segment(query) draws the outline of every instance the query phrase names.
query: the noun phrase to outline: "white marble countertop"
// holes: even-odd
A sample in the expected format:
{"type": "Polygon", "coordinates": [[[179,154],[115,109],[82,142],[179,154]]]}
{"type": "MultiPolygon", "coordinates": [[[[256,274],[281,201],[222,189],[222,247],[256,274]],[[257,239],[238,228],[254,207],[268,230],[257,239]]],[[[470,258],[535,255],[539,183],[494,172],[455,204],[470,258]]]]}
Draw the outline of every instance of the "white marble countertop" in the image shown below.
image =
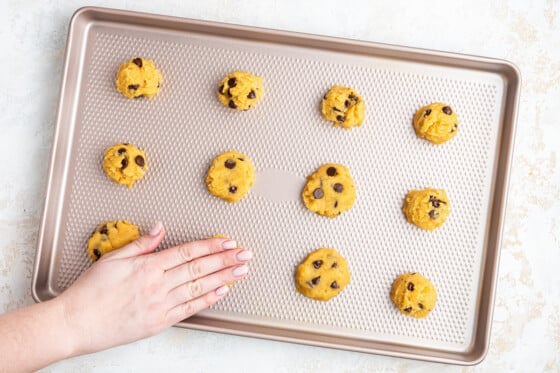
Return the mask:
{"type": "Polygon", "coordinates": [[[30,290],[33,263],[53,134],[68,23],[76,8],[88,5],[113,7],[200,19],[335,36],[500,58],[514,62],[521,70],[523,80],[516,141],[512,170],[490,347],[487,358],[475,367],[459,367],[176,328],[146,340],[99,353],[75,358],[48,367],[44,371],[150,371],[155,370],[201,372],[223,371],[240,372],[266,371],[333,372],[375,371],[394,372],[481,371],[560,372],[560,219],[560,125],[557,118],[560,111],[560,0],[520,1],[496,1],[476,0],[467,2],[435,1],[375,1],[217,0],[196,1],[166,0],[64,1],[7,0],[2,3],[0,15],[0,42],[2,53],[0,73],[0,171],[0,313],[33,303],[30,290]]]}

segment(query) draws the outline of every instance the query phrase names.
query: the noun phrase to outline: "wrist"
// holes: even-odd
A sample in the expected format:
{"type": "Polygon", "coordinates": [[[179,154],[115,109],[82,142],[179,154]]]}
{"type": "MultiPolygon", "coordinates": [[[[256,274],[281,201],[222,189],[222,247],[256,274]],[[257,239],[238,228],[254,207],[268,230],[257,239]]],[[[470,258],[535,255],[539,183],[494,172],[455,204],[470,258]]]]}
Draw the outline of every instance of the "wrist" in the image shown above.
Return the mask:
{"type": "Polygon", "coordinates": [[[79,330],[79,323],[77,320],[75,309],[67,304],[65,297],[61,296],[49,301],[53,310],[54,317],[53,324],[59,324],[60,331],[59,335],[60,337],[57,342],[60,348],[60,352],[63,356],[63,358],[69,358],[81,354],[82,349],[80,345],[79,330]]]}

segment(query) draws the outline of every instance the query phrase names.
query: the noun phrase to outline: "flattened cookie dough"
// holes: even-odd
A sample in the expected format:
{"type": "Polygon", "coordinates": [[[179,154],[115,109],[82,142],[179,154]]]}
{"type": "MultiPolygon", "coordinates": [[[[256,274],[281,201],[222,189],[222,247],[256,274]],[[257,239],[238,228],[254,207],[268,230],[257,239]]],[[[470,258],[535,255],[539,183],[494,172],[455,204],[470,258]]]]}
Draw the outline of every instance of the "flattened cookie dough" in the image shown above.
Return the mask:
{"type": "Polygon", "coordinates": [[[126,185],[128,188],[132,188],[133,184],[138,180],[142,178],[147,168],[146,157],[144,151],[131,144],[125,143],[119,143],[106,149],[103,164],[103,168],[108,177],[117,183],[126,185]]]}
{"type": "Polygon", "coordinates": [[[301,262],[297,268],[295,278],[297,291],[310,298],[322,301],[326,301],[338,295],[350,281],[351,275],[346,261],[335,249],[329,248],[321,248],[311,253],[301,262]]]}
{"type": "Polygon", "coordinates": [[[449,105],[444,103],[433,103],[419,109],[414,116],[413,124],[417,137],[426,139],[435,144],[442,144],[454,137],[457,133],[459,121],[458,120],[457,115],[449,105]]]}
{"type": "Polygon", "coordinates": [[[356,196],[356,190],[349,169],[340,164],[324,164],[318,168],[316,172],[307,177],[307,182],[302,193],[302,198],[305,205],[309,210],[315,212],[320,215],[333,218],[348,210],[353,206],[356,196]]]}
{"type": "Polygon", "coordinates": [[[365,117],[365,105],[363,99],[356,91],[351,88],[340,86],[333,86],[325,96],[322,101],[322,114],[325,119],[333,122],[335,127],[341,126],[346,129],[357,127],[362,125],[365,117]]]}
{"type": "Polygon", "coordinates": [[[139,227],[125,220],[119,220],[117,221],[113,221],[101,223],[92,234],[88,241],[88,253],[93,261],[97,261],[103,255],[114,250],[116,250],[139,238],[139,227]]]}
{"type": "Polygon", "coordinates": [[[255,105],[262,98],[264,91],[262,78],[243,71],[235,71],[223,78],[218,89],[218,100],[225,106],[233,109],[242,110],[247,110],[255,105]]]}
{"type": "Polygon", "coordinates": [[[412,190],[407,195],[403,206],[403,210],[408,222],[426,230],[433,230],[441,226],[446,220],[450,212],[450,203],[445,191],[446,190],[427,188],[423,190],[412,190]]]}
{"type": "Polygon", "coordinates": [[[254,168],[249,157],[242,153],[234,151],[230,151],[218,155],[213,161],[207,173],[206,182],[208,190],[212,195],[223,199],[231,203],[237,202],[245,196],[254,184],[255,178],[254,168]]]}
{"type": "Polygon", "coordinates": [[[419,273],[403,273],[393,282],[390,296],[393,302],[400,312],[408,316],[416,318],[426,318],[435,306],[437,298],[437,294],[435,286],[426,278],[419,273]]]}
{"type": "Polygon", "coordinates": [[[116,84],[117,90],[125,96],[131,99],[136,97],[143,96],[150,98],[156,95],[159,91],[162,80],[162,76],[160,72],[156,67],[153,61],[137,57],[122,64],[119,69],[117,75],[116,84]]]}

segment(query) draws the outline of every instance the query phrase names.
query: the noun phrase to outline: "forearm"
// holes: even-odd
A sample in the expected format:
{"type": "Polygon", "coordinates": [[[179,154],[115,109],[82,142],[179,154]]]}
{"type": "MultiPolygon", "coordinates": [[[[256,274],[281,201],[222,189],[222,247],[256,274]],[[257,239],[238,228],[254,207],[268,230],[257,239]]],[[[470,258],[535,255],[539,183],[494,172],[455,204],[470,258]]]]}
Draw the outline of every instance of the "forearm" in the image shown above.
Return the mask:
{"type": "Polygon", "coordinates": [[[66,324],[62,303],[56,300],[50,301],[34,305],[5,314],[0,316],[0,363],[0,372],[10,372],[33,371],[59,360],[70,357],[75,353],[74,345],[74,337],[66,324]]]}

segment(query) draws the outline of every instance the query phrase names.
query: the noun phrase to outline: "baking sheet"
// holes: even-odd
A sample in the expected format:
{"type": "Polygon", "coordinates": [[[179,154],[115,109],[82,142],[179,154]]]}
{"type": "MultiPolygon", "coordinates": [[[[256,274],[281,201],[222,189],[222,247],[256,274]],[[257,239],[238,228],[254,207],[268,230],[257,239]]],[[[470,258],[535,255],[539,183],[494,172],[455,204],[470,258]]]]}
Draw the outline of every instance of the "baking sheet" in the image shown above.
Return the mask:
{"type": "Polygon", "coordinates": [[[469,365],[482,359],[487,349],[519,86],[519,74],[513,65],[503,61],[338,39],[97,8],[83,8],[72,19],[48,186],[33,281],[33,295],[38,302],[54,297],[71,284],[91,263],[84,247],[93,228],[102,220],[129,219],[145,231],[159,219],[168,230],[162,248],[223,233],[255,252],[249,275],[215,306],[180,324],[188,327],[354,350],[469,365]],[[296,265],[311,251],[321,246],[334,247],[349,261],[353,281],[339,296],[326,303],[310,300],[295,292],[293,277],[296,265]],[[299,198],[306,177],[323,162],[348,165],[358,192],[354,208],[334,220],[307,211],[299,198]],[[255,186],[243,201],[231,205],[209,195],[203,183],[207,168],[216,154],[233,149],[249,154],[257,171],[255,186]],[[402,316],[388,298],[392,279],[406,271],[420,271],[438,288],[438,305],[426,320],[417,320],[402,316]],[[407,190],[426,187],[445,188],[451,202],[451,215],[442,227],[430,233],[407,223],[400,209],[407,190]],[[153,99],[126,100],[113,86],[118,65],[136,55],[155,60],[164,77],[161,92],[153,99]],[[100,168],[104,149],[118,142],[131,142],[146,150],[149,167],[147,175],[130,190],[109,181],[100,168]],[[411,122],[417,108],[434,101],[449,102],[461,119],[458,136],[439,147],[416,138],[411,122]],[[332,84],[352,86],[366,102],[366,121],[362,127],[346,131],[321,119],[320,100],[332,84]],[[223,107],[216,98],[217,86],[224,75],[239,68],[264,77],[265,97],[251,111],[239,112],[223,107]]]}

